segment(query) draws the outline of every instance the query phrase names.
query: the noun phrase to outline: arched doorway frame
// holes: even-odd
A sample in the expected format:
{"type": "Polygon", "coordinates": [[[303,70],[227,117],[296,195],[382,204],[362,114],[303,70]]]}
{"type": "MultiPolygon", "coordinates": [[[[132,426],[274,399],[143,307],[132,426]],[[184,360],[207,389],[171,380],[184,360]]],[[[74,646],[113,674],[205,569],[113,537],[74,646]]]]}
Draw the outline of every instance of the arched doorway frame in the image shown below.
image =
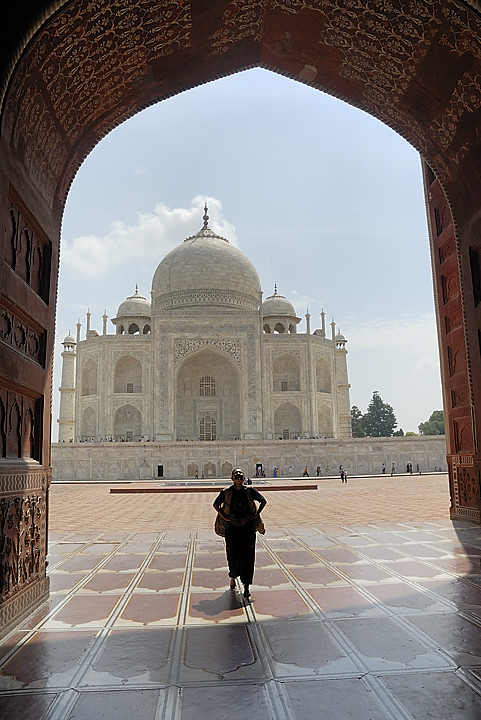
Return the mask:
{"type": "Polygon", "coordinates": [[[201,398],[200,387],[202,376],[206,376],[212,363],[206,362],[210,357],[217,364],[212,372],[213,377],[217,376],[214,386],[216,394],[202,396],[202,400],[206,400],[209,407],[209,398],[213,400],[215,407],[202,410],[202,404],[195,412],[193,406],[189,414],[191,418],[195,437],[190,437],[191,440],[200,439],[200,424],[202,417],[212,416],[216,427],[216,440],[218,434],[221,435],[225,419],[221,421],[222,411],[222,404],[229,395],[224,394],[221,375],[222,365],[227,371],[231,379],[235,382],[239,397],[238,411],[237,416],[233,423],[236,427],[235,437],[240,436],[243,431],[243,418],[245,409],[240,390],[242,382],[242,371],[227,353],[209,344],[191,352],[184,357],[175,371],[174,418],[175,438],[182,440],[183,436],[179,431],[179,403],[181,399],[179,385],[186,372],[190,372],[196,379],[195,384],[192,380],[193,390],[192,401],[201,398]],[[196,362],[200,367],[201,372],[195,370],[196,362]],[[195,413],[199,416],[194,420],[195,413]]]}
{"type": "MultiPolygon", "coordinates": [[[[209,3],[101,0],[94,5],[78,0],[63,3],[53,0],[36,3],[6,26],[5,61],[1,74],[0,201],[6,230],[2,238],[2,313],[11,328],[20,326],[33,341],[19,351],[7,331],[0,341],[0,399],[6,415],[13,406],[20,410],[18,429],[2,429],[3,435],[16,432],[19,437],[6,437],[5,448],[22,447],[18,441],[28,417],[34,417],[35,457],[5,457],[0,460],[0,493],[5,509],[5,524],[12,519],[11,503],[38,498],[38,538],[39,563],[23,581],[0,589],[0,627],[6,628],[44,599],[48,586],[45,576],[49,463],[51,373],[61,217],[70,182],[88,153],[111,129],[145,107],[194,86],[254,66],[269,69],[335,95],[381,119],[408,140],[425,159],[424,174],[430,231],[444,396],[453,517],[480,519],[480,461],[477,444],[481,429],[481,220],[478,210],[481,193],[481,54],[478,40],[481,35],[479,2],[421,3],[410,0],[342,2],[338,0],[213,0],[209,3]],[[27,254],[35,247],[35,263],[27,254]]],[[[6,562],[15,565],[20,558],[12,556],[6,562]]],[[[18,526],[19,535],[32,530],[18,526]]]]}

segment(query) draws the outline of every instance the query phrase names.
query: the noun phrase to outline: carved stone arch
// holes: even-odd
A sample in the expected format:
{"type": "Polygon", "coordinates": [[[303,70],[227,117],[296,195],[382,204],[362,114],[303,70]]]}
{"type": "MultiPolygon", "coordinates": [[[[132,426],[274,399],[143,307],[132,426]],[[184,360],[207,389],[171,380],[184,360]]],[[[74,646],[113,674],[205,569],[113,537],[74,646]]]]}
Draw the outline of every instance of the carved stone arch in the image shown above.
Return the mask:
{"type": "Polygon", "coordinates": [[[208,461],[204,466],[204,470],[203,470],[205,478],[206,477],[216,477],[217,475],[217,467],[215,463],[211,461],[208,461]]]}
{"type": "Polygon", "coordinates": [[[198,478],[199,472],[199,468],[197,463],[193,462],[190,462],[187,468],[187,476],[191,478],[198,478]]]}
{"type": "Polygon", "coordinates": [[[300,364],[299,359],[292,354],[286,352],[274,358],[272,366],[272,380],[274,392],[289,391],[300,391],[300,364]]]}
{"type": "Polygon", "coordinates": [[[278,406],[274,413],[274,430],[275,436],[284,439],[299,437],[302,437],[302,418],[301,413],[298,407],[291,403],[283,403],[278,406]]]}
{"type": "Polygon", "coordinates": [[[322,436],[328,437],[333,437],[334,430],[333,427],[333,416],[332,407],[326,404],[321,404],[318,408],[318,434],[322,436]]]}
{"type": "Polygon", "coordinates": [[[88,357],[83,363],[81,375],[81,396],[96,395],[98,391],[98,358],[88,357]]]}
{"type": "MultiPolygon", "coordinates": [[[[479,49],[481,18],[479,0],[381,2],[374,0],[359,2],[284,0],[228,3],[222,0],[196,4],[158,0],[129,4],[129,22],[109,0],[92,3],[38,0],[6,18],[2,28],[6,60],[0,76],[2,159],[0,185],[3,189],[1,214],[16,218],[0,241],[0,253],[12,270],[6,294],[16,305],[28,296],[25,311],[45,337],[45,357],[52,358],[55,332],[55,304],[61,219],[67,191],[80,165],[96,143],[113,128],[148,105],[214,79],[250,67],[261,66],[342,98],[391,126],[417,148],[430,167],[424,166],[441,354],[450,479],[456,464],[459,480],[481,473],[481,462],[474,438],[481,437],[481,323],[474,299],[470,249],[477,248],[481,231],[481,170],[481,60],[479,49]],[[43,229],[43,289],[39,296],[24,287],[18,234],[26,226],[43,229]],[[443,276],[450,278],[454,269],[460,283],[449,282],[450,300],[445,304],[442,295],[443,276]],[[453,408],[451,395],[463,389],[467,404],[453,408]],[[445,209],[436,228],[434,208],[448,206],[454,222],[449,222],[445,209]],[[462,445],[467,452],[457,453],[457,427],[464,427],[462,445]],[[456,373],[450,377],[447,346],[452,347],[456,373]],[[449,255],[443,252],[450,243],[457,250],[449,255]]],[[[50,391],[49,365],[30,378],[32,391],[42,400],[44,417],[38,417],[36,434],[42,446],[39,456],[44,458],[39,492],[45,506],[49,474],[48,422],[50,391]]],[[[31,609],[47,591],[44,541],[38,575],[11,588],[11,604],[3,608],[3,617],[13,619],[26,610],[19,598],[31,597],[31,609]]],[[[1,347],[1,368],[15,367],[18,362],[27,377],[29,358],[21,358],[13,347],[1,347]]],[[[452,516],[480,519],[479,506],[460,510],[454,493],[452,516]]],[[[0,391],[10,388],[21,394],[16,373],[8,373],[0,391]]],[[[12,472],[21,477],[25,470],[6,465],[0,469],[6,485],[12,472]]],[[[164,426],[167,409],[158,410],[164,426]]]]}
{"type": "Polygon", "coordinates": [[[28,406],[25,411],[23,421],[22,444],[22,457],[26,458],[30,458],[34,457],[34,443],[35,421],[35,416],[32,407],[28,406]]]}
{"type": "Polygon", "coordinates": [[[7,425],[7,421],[6,406],[4,402],[3,398],[0,394],[0,458],[6,458],[6,445],[7,425]]]}
{"type": "Polygon", "coordinates": [[[143,372],[142,365],[139,359],[127,353],[116,360],[114,368],[114,393],[142,393],[142,380],[143,372]]]}
{"type": "Polygon", "coordinates": [[[232,463],[230,461],[226,461],[222,463],[221,473],[222,477],[231,478],[233,467],[232,463]]]}
{"type": "Polygon", "coordinates": [[[320,357],[316,362],[316,388],[317,392],[328,393],[332,392],[331,363],[327,357],[320,357]]]}
{"type": "MultiPolygon", "coordinates": [[[[303,410],[303,402],[302,398],[294,396],[290,396],[287,402],[297,408],[302,414],[303,410]]],[[[286,400],[281,397],[273,399],[272,406],[273,412],[279,407],[285,404],[286,400]]]]}
{"type": "Polygon", "coordinates": [[[6,458],[21,458],[21,452],[22,419],[21,410],[18,402],[15,398],[8,409],[8,412],[6,446],[6,458]]]}
{"type": "Polygon", "coordinates": [[[139,441],[142,435],[142,416],[140,411],[131,404],[124,404],[115,411],[113,420],[114,436],[117,441],[139,441]]]}
{"type": "Polygon", "coordinates": [[[241,378],[239,368],[231,355],[209,344],[201,346],[187,355],[179,362],[175,375],[176,411],[176,438],[194,440],[201,439],[212,439],[213,433],[216,439],[233,439],[240,436],[241,430],[240,420],[241,404],[241,378]],[[206,414],[211,418],[206,424],[206,414]]]}
{"type": "Polygon", "coordinates": [[[87,440],[96,438],[97,434],[97,408],[89,404],[82,409],[80,435],[82,440],[87,440]]]}

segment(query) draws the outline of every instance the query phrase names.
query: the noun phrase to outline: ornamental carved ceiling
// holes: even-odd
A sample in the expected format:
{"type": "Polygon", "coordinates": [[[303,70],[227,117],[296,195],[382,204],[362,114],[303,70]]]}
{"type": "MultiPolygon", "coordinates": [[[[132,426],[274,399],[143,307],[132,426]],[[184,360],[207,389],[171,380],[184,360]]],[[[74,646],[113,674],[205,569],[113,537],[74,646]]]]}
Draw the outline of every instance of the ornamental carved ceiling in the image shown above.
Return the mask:
{"type": "Polygon", "coordinates": [[[327,91],[375,115],[401,133],[428,159],[445,186],[461,172],[464,161],[480,151],[481,103],[481,30],[479,13],[466,3],[417,0],[212,0],[208,3],[183,0],[73,0],[52,16],[31,41],[12,78],[4,106],[1,131],[51,207],[61,207],[74,173],[93,146],[111,129],[146,106],[207,81],[253,66],[265,67],[327,91]]]}

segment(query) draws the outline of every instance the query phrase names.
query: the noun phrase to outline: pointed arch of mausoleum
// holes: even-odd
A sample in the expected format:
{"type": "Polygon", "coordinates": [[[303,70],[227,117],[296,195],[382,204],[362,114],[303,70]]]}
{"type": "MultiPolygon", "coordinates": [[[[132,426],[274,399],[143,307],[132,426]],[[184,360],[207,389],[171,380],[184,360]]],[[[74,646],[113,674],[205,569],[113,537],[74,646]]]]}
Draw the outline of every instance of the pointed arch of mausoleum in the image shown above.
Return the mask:
{"type": "Polygon", "coordinates": [[[419,151],[424,161],[424,177],[439,333],[453,516],[480,520],[479,482],[481,457],[476,438],[481,437],[481,213],[481,52],[481,17],[478,0],[445,2],[409,0],[346,2],[338,0],[211,0],[207,3],[156,0],[127,2],[122,10],[110,0],[87,3],[82,0],[37,0],[6,16],[0,28],[3,63],[0,68],[0,206],[6,231],[1,238],[2,310],[10,320],[0,345],[0,396],[4,407],[0,467],[0,491],[9,503],[37,492],[40,521],[28,533],[38,538],[39,568],[21,579],[8,598],[0,597],[0,621],[5,627],[45,597],[48,585],[45,573],[45,542],[49,463],[51,375],[54,340],[60,226],[67,193],[75,173],[91,150],[110,130],[144,108],[193,87],[255,66],[268,69],[332,94],[368,112],[396,130],[419,151]],[[6,461],[10,441],[6,427],[16,402],[21,414],[25,400],[36,404],[34,440],[38,446],[37,488],[32,481],[32,469],[6,461]],[[31,358],[12,347],[12,327],[29,328],[44,351],[31,358]],[[455,367],[449,360],[458,357],[455,367]]]}
{"type": "Polygon", "coordinates": [[[138,359],[129,354],[125,354],[116,361],[114,368],[114,393],[142,393],[142,364],[138,359]]]}
{"type": "Polygon", "coordinates": [[[132,441],[139,441],[142,436],[142,416],[140,411],[136,408],[129,404],[125,404],[115,410],[113,423],[114,435],[114,439],[121,442],[132,441]]]}
{"type": "Polygon", "coordinates": [[[95,440],[98,432],[97,421],[97,408],[91,405],[88,405],[82,409],[81,415],[80,438],[81,441],[95,440]]]}
{"type": "Polygon", "coordinates": [[[331,367],[331,364],[328,358],[322,357],[316,361],[316,388],[317,392],[328,393],[332,393],[331,367]]]}
{"type": "Polygon", "coordinates": [[[277,407],[274,413],[274,435],[280,439],[290,439],[300,437],[302,437],[303,430],[302,425],[302,417],[300,409],[292,403],[283,403],[277,407]]]}
{"type": "Polygon", "coordinates": [[[324,437],[329,438],[334,436],[333,419],[332,407],[324,404],[318,408],[318,434],[324,437]]]}
{"type": "Polygon", "coordinates": [[[300,360],[296,356],[286,352],[273,358],[272,366],[272,386],[274,392],[290,391],[299,391],[301,380],[300,360]]]}
{"type": "Polygon", "coordinates": [[[87,358],[82,366],[81,377],[81,396],[96,395],[98,391],[98,360],[95,358],[87,358]]]}
{"type": "Polygon", "coordinates": [[[241,400],[242,394],[240,369],[235,361],[229,354],[211,346],[205,346],[185,356],[176,370],[175,382],[176,402],[176,437],[180,440],[219,439],[228,440],[238,438],[241,432],[241,400]],[[211,437],[214,432],[215,438],[211,437]]]}

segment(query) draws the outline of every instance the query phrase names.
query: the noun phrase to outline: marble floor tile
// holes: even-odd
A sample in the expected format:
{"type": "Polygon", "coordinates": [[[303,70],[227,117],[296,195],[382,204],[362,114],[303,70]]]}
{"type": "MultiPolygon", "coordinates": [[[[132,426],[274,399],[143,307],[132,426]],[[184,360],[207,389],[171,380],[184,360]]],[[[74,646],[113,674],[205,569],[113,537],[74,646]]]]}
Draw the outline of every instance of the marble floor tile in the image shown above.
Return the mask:
{"type": "Polygon", "coordinates": [[[453,672],[447,673],[428,673],[396,675],[386,676],[383,681],[409,714],[417,720],[430,720],[434,718],[452,718],[458,720],[478,720],[481,716],[481,700],[479,694],[466,682],[458,675],[453,672]]]}
{"type": "Polygon", "coordinates": [[[160,697],[163,692],[158,690],[139,689],[133,690],[126,689],[121,691],[115,690],[84,691],[79,693],[74,706],[67,716],[65,716],[65,720],[92,720],[96,718],[111,718],[118,720],[155,720],[160,697]]]}
{"type": "Polygon", "coordinates": [[[369,670],[375,672],[380,672],[388,670],[445,668],[450,666],[448,661],[406,629],[395,623],[391,618],[374,618],[342,619],[333,621],[355,648],[360,658],[369,670]]]}
{"type": "Polygon", "coordinates": [[[302,681],[290,681],[285,684],[286,689],[294,715],[295,720],[305,720],[309,718],[321,718],[325,720],[386,720],[390,719],[381,701],[367,684],[360,678],[344,678],[342,679],[330,679],[302,681]]]}

